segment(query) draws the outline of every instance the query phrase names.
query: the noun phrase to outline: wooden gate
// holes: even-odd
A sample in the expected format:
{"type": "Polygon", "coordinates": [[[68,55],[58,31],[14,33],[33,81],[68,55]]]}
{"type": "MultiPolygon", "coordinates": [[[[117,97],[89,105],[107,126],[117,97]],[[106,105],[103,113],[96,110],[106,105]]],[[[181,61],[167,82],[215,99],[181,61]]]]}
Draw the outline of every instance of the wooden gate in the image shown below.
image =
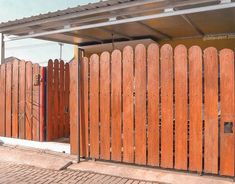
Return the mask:
{"type": "MultiPolygon", "coordinates": [[[[111,53],[105,51],[100,55],[94,54],[89,58],[83,58],[81,64],[81,155],[85,157],[143,165],[182,170],[216,174],[230,176],[234,176],[234,130],[235,111],[234,86],[234,51],[225,48],[219,52],[214,48],[210,47],[202,51],[200,47],[194,46],[188,49],[183,45],[178,45],[174,50],[168,43],[160,48],[157,44],[152,44],[146,47],[140,44],[134,48],[127,46],[123,51],[115,50],[111,53]]],[[[71,81],[76,81],[77,64],[73,63],[73,69],[71,68],[71,81]]],[[[77,112],[75,102],[71,101],[71,112],[77,112]]],[[[70,123],[76,125],[77,120],[75,116],[70,123]]],[[[74,154],[76,151],[76,144],[71,144],[74,154]]],[[[74,98],[76,94],[75,89],[70,88],[74,98]]]]}
{"type": "Polygon", "coordinates": [[[64,64],[64,61],[60,61],[56,60],[55,61],[49,60],[47,70],[47,140],[49,141],[60,138],[65,137],[69,137],[70,124],[69,123],[69,85],[70,81],[69,76],[69,65],[68,63],[64,64]]]}
{"type": "Polygon", "coordinates": [[[38,141],[43,141],[45,137],[44,132],[44,102],[45,72],[45,68],[38,65],[40,64],[33,64],[29,62],[14,60],[16,61],[5,63],[0,66],[0,136],[24,139],[38,141]]]}

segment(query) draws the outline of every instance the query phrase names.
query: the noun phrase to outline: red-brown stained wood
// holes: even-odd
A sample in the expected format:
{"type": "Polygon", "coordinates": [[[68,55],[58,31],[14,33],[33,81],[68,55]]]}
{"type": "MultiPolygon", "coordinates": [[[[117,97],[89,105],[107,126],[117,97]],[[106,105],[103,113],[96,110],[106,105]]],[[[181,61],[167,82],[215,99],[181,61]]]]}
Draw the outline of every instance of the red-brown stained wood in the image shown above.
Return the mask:
{"type": "Polygon", "coordinates": [[[162,118],[161,125],[161,167],[166,168],[173,168],[173,50],[171,46],[167,44],[163,46],[162,45],[161,52],[161,104],[161,114],[162,118]]]}
{"type": "Polygon", "coordinates": [[[89,154],[88,149],[88,73],[89,59],[85,57],[84,57],[81,62],[81,129],[80,127],[81,133],[81,155],[87,157],[88,157],[89,154]]]}
{"type": "Polygon", "coordinates": [[[47,72],[47,141],[51,141],[54,137],[54,125],[53,110],[54,112],[53,103],[54,103],[53,96],[53,61],[51,60],[48,61],[47,72]]]}
{"type": "Polygon", "coordinates": [[[18,76],[18,71],[19,63],[16,59],[16,61],[13,61],[12,66],[13,67],[12,72],[12,137],[14,138],[18,138],[18,107],[18,83],[19,85],[18,76]]]}
{"type": "Polygon", "coordinates": [[[198,172],[202,171],[202,52],[199,46],[194,46],[189,49],[189,102],[190,100],[189,109],[190,117],[189,134],[189,170],[192,171],[198,171],[198,172]]]}
{"type": "Polygon", "coordinates": [[[144,45],[140,44],[136,46],[135,51],[135,149],[135,163],[138,164],[146,164],[146,49],[144,45]]]}
{"type": "Polygon", "coordinates": [[[70,82],[70,78],[69,65],[67,62],[65,65],[65,92],[64,98],[65,106],[65,122],[64,120],[65,126],[65,137],[69,137],[70,124],[69,113],[69,92],[70,82]]]}
{"type": "Polygon", "coordinates": [[[10,62],[6,64],[6,95],[7,93],[6,98],[6,137],[11,137],[12,135],[12,110],[11,112],[12,106],[12,94],[11,96],[12,90],[12,63],[10,62]]]}
{"type": "Polygon", "coordinates": [[[148,86],[148,165],[155,166],[159,166],[159,48],[157,44],[150,44],[148,48],[147,56],[148,70],[147,68],[148,76],[148,80],[147,78],[148,86]]]}
{"type": "Polygon", "coordinates": [[[124,48],[123,53],[123,161],[129,163],[133,163],[134,161],[134,122],[133,95],[133,91],[134,87],[133,82],[134,81],[133,74],[133,59],[134,55],[132,47],[128,46],[124,48]]]}
{"type": "Polygon", "coordinates": [[[25,108],[26,102],[25,104],[26,98],[26,74],[25,76],[26,68],[26,62],[24,61],[20,61],[19,64],[19,138],[24,139],[25,139],[25,133],[26,135],[25,126],[25,108]]]}
{"type": "Polygon", "coordinates": [[[32,121],[33,117],[32,110],[33,101],[32,96],[33,85],[32,64],[31,62],[26,62],[26,95],[26,103],[25,112],[26,110],[25,119],[25,128],[26,139],[28,140],[32,140],[32,121]]]}
{"type": "Polygon", "coordinates": [[[65,126],[64,125],[64,61],[60,61],[59,66],[59,72],[60,70],[59,77],[59,120],[60,118],[59,123],[59,137],[64,137],[65,126]]]}
{"type": "Polygon", "coordinates": [[[188,130],[187,123],[188,119],[187,98],[187,92],[188,88],[187,83],[187,50],[185,46],[183,45],[178,45],[175,49],[174,59],[175,75],[175,168],[178,169],[183,170],[187,170],[187,128],[188,130]]]}
{"type": "Polygon", "coordinates": [[[40,98],[39,100],[40,92],[40,82],[36,80],[35,81],[35,76],[39,76],[40,72],[40,66],[38,64],[34,64],[33,67],[33,78],[34,76],[33,83],[33,107],[32,111],[33,115],[33,132],[33,140],[35,141],[39,141],[40,139],[40,106],[40,98]]]}
{"type": "Polygon", "coordinates": [[[112,154],[111,159],[117,161],[121,161],[121,148],[122,146],[121,142],[122,138],[121,127],[122,120],[121,115],[122,117],[121,110],[121,77],[121,72],[122,62],[121,64],[122,57],[121,53],[119,50],[115,50],[112,52],[111,59],[111,67],[112,65],[111,74],[112,85],[111,92],[111,100],[112,128],[112,144],[111,142],[112,148],[112,154]]]}
{"type": "Polygon", "coordinates": [[[44,126],[45,122],[45,81],[46,83],[45,76],[45,69],[47,68],[43,67],[40,67],[40,141],[44,141],[45,139],[45,134],[44,132],[45,128],[45,124],[44,126]]]}
{"type": "Polygon", "coordinates": [[[99,158],[99,56],[95,54],[90,57],[90,105],[89,103],[90,107],[90,154],[91,158],[99,158]]]}
{"type": "Polygon", "coordinates": [[[70,140],[71,150],[71,154],[77,154],[78,152],[78,145],[77,138],[78,134],[77,130],[78,120],[78,90],[77,92],[78,86],[78,62],[76,61],[74,61],[69,64],[70,72],[70,96],[69,100],[70,114],[70,140]]]}
{"type": "MultiPolygon", "coordinates": [[[[100,158],[102,159],[109,160],[110,158],[110,54],[107,52],[105,52],[101,54],[100,59],[100,158]]],[[[92,94],[92,89],[91,92],[92,94]]]]}
{"type": "Polygon", "coordinates": [[[223,175],[230,176],[234,176],[234,155],[235,157],[234,148],[234,135],[235,127],[234,129],[235,123],[235,98],[234,73],[234,53],[232,50],[228,49],[223,49],[220,53],[220,108],[221,112],[220,129],[220,174],[223,175]],[[229,122],[233,123],[233,128],[232,133],[224,133],[224,130],[225,122],[229,122]]]}
{"type": "Polygon", "coordinates": [[[59,61],[56,59],[54,62],[54,83],[53,87],[54,87],[53,93],[54,101],[54,114],[53,112],[54,118],[54,137],[55,139],[59,138],[59,127],[60,129],[59,124],[60,124],[59,113],[59,61]]]}
{"type": "Polygon", "coordinates": [[[204,172],[209,173],[217,174],[218,172],[218,56],[217,51],[215,48],[209,47],[204,52],[204,100],[205,98],[204,107],[204,119],[205,123],[204,142],[204,172]]]}
{"type": "Polygon", "coordinates": [[[5,114],[6,108],[5,110],[6,106],[5,107],[6,100],[5,102],[6,96],[6,65],[4,64],[2,64],[0,69],[0,136],[4,136],[6,135],[6,131],[5,116],[6,118],[5,114]]]}

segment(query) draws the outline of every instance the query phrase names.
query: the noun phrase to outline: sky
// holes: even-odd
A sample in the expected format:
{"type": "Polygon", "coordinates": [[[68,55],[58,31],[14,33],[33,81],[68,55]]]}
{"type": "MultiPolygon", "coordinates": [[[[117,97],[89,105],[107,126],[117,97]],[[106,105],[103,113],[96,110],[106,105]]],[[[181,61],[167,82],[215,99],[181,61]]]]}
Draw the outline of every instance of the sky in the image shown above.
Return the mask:
{"type": "MultiPolygon", "coordinates": [[[[99,0],[0,0],[0,22],[5,22],[11,20],[19,19],[49,12],[66,9],[66,8],[73,7],[80,5],[88,4],[89,3],[96,2],[99,0]]],[[[6,43],[6,48],[5,57],[9,57],[12,56],[16,57],[20,59],[29,60],[35,63],[39,63],[44,64],[50,59],[54,59],[59,58],[60,52],[60,47],[58,43],[33,39],[26,39],[24,40],[14,41],[6,43]]],[[[63,47],[62,60],[69,61],[73,56],[73,45],[64,44],[63,47]]]]}

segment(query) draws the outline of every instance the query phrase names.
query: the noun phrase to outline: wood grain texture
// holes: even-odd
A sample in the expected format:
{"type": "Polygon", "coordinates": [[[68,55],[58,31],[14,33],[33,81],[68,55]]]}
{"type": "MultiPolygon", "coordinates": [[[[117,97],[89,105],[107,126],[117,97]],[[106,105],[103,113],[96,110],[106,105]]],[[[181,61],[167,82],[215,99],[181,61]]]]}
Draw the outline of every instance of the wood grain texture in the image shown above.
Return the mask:
{"type": "Polygon", "coordinates": [[[90,119],[90,157],[93,158],[99,158],[99,56],[95,54],[90,57],[90,102],[89,107],[90,105],[90,115],[89,113],[90,119]]]}
{"type": "Polygon", "coordinates": [[[129,163],[134,163],[134,110],[133,106],[134,102],[133,96],[134,88],[134,76],[133,71],[134,73],[133,63],[134,57],[133,48],[129,46],[128,46],[124,48],[123,53],[123,161],[129,163]]]}
{"type": "Polygon", "coordinates": [[[112,85],[111,92],[111,104],[112,124],[112,157],[111,155],[112,160],[117,161],[121,161],[122,151],[122,114],[121,109],[122,111],[121,104],[121,97],[122,88],[121,90],[122,69],[122,55],[120,51],[115,49],[112,53],[111,58],[111,67],[112,65],[111,74],[111,80],[112,85]]]}
{"type": "Polygon", "coordinates": [[[18,93],[19,75],[18,76],[19,69],[18,71],[19,66],[19,62],[16,60],[12,62],[12,68],[13,66],[12,73],[12,137],[14,138],[18,138],[19,129],[17,128],[19,127],[18,120],[18,97],[19,99],[18,93]]]}
{"type": "Polygon", "coordinates": [[[173,168],[173,50],[171,46],[167,44],[163,46],[162,45],[161,52],[161,114],[162,118],[161,127],[161,167],[166,168],[173,168]]]}
{"type": "MultiPolygon", "coordinates": [[[[40,98],[39,100],[40,94],[40,83],[35,84],[35,82],[33,85],[33,107],[32,111],[33,115],[33,140],[35,141],[39,141],[40,139],[40,115],[39,117],[40,111],[40,98]]],[[[39,76],[40,72],[40,68],[39,64],[34,64],[33,67],[33,77],[38,76],[39,76]]],[[[36,81],[32,81],[34,82],[36,81]]]]}
{"type": "Polygon", "coordinates": [[[43,67],[40,67],[40,141],[45,141],[45,135],[44,131],[46,130],[45,127],[45,99],[46,95],[45,97],[45,86],[46,88],[45,84],[46,80],[45,79],[45,69],[47,68],[43,67]]]}
{"type": "Polygon", "coordinates": [[[194,46],[189,49],[189,98],[190,102],[189,106],[190,110],[190,128],[189,132],[190,136],[189,141],[190,146],[189,147],[189,167],[190,171],[194,171],[201,172],[202,170],[202,52],[199,46],[194,46]]]}
{"type": "Polygon", "coordinates": [[[53,103],[54,103],[53,96],[53,61],[51,60],[48,61],[47,72],[47,141],[51,141],[54,137],[54,125],[53,110],[54,112],[53,103]]]}
{"type": "Polygon", "coordinates": [[[19,64],[19,138],[24,139],[25,139],[25,133],[26,135],[25,127],[25,119],[26,121],[25,115],[26,97],[26,62],[24,61],[20,61],[19,64]]]}
{"type": "Polygon", "coordinates": [[[187,89],[188,91],[187,78],[187,50],[185,46],[183,45],[178,45],[175,49],[174,59],[175,75],[175,168],[178,169],[183,170],[187,170],[187,139],[188,129],[187,125],[188,117],[188,107],[187,109],[188,104],[187,100],[188,98],[187,89]]]}
{"type": "Polygon", "coordinates": [[[69,65],[67,62],[65,65],[65,96],[64,94],[65,110],[64,108],[65,112],[65,137],[69,137],[70,127],[70,123],[69,108],[69,98],[70,94],[69,96],[70,80],[70,74],[69,65]]]}
{"type": "Polygon", "coordinates": [[[6,123],[5,118],[6,120],[6,113],[5,115],[6,109],[6,65],[4,64],[3,63],[0,67],[0,136],[5,136],[6,134],[6,123]]]}
{"type": "Polygon", "coordinates": [[[223,175],[230,176],[234,176],[234,155],[235,157],[234,148],[235,141],[234,143],[235,119],[235,98],[234,73],[234,53],[232,50],[228,49],[224,49],[220,51],[220,106],[221,113],[220,128],[220,174],[223,175]],[[225,122],[232,122],[233,124],[233,133],[224,133],[224,126],[225,122]]]}
{"type": "Polygon", "coordinates": [[[204,172],[209,173],[217,174],[218,172],[218,137],[218,82],[218,57],[217,50],[212,47],[208,47],[204,52],[204,100],[205,98],[204,107],[204,119],[205,123],[204,142],[204,172]]]}
{"type": "Polygon", "coordinates": [[[85,156],[83,157],[87,157],[89,156],[89,152],[88,145],[89,144],[88,139],[89,141],[88,132],[89,128],[88,119],[88,75],[89,59],[86,57],[84,57],[81,62],[81,101],[81,155],[85,156]]]}
{"type": "Polygon", "coordinates": [[[63,131],[65,131],[64,120],[64,61],[60,61],[59,64],[59,137],[64,137],[65,132],[63,131]]]}
{"type": "Polygon", "coordinates": [[[53,105],[54,112],[53,114],[54,122],[53,120],[54,124],[54,139],[60,138],[59,137],[59,127],[60,129],[59,124],[60,124],[59,113],[59,61],[56,59],[54,62],[54,78],[53,91],[54,105],[53,103],[54,107],[53,105]]]}
{"type": "Polygon", "coordinates": [[[146,164],[146,88],[146,49],[144,45],[140,44],[136,46],[135,51],[135,149],[135,163],[138,164],[146,164]]]}
{"type": "Polygon", "coordinates": [[[32,93],[33,87],[33,76],[32,63],[30,62],[26,62],[26,95],[26,105],[25,109],[26,113],[26,119],[25,123],[26,131],[26,139],[28,140],[32,140],[32,124],[33,116],[32,112],[33,104],[33,97],[32,93]]]}
{"type": "Polygon", "coordinates": [[[107,52],[103,52],[100,57],[100,158],[102,159],[109,160],[110,158],[110,54],[107,52]]]}
{"type": "Polygon", "coordinates": [[[6,94],[9,94],[7,95],[6,96],[6,137],[11,137],[12,135],[12,94],[11,96],[12,92],[12,63],[10,62],[6,64],[6,94]]]}
{"type": "Polygon", "coordinates": [[[70,96],[69,100],[70,116],[70,140],[71,150],[71,154],[77,154],[78,152],[78,144],[77,139],[78,134],[77,130],[78,120],[78,82],[78,63],[77,61],[73,61],[69,64],[70,72],[70,96]]]}
{"type": "Polygon", "coordinates": [[[147,68],[148,76],[147,82],[148,84],[148,165],[155,166],[159,166],[159,46],[156,44],[150,44],[148,48],[147,56],[148,70],[147,68]]]}

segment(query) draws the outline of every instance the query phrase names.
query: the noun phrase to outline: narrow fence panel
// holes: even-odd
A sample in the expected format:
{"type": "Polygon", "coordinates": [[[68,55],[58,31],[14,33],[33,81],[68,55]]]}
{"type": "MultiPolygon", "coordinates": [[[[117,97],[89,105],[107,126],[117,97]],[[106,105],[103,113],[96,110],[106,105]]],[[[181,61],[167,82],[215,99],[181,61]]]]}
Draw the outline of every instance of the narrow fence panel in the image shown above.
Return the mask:
{"type": "Polygon", "coordinates": [[[54,102],[53,106],[54,110],[53,116],[54,114],[54,137],[55,139],[59,138],[59,126],[60,122],[59,115],[59,64],[58,60],[55,60],[54,63],[54,76],[53,93],[54,102]]]}
{"type": "Polygon", "coordinates": [[[5,136],[6,134],[6,127],[5,118],[6,116],[5,117],[6,108],[5,110],[6,90],[6,65],[4,64],[3,63],[0,67],[1,67],[0,74],[0,136],[5,136]]]}
{"type": "Polygon", "coordinates": [[[190,131],[189,146],[189,167],[190,171],[196,171],[201,172],[202,170],[202,53],[201,49],[197,46],[194,46],[189,49],[189,96],[190,106],[189,104],[190,112],[190,123],[189,127],[190,131]]]}
{"type": "Polygon", "coordinates": [[[40,67],[40,141],[44,141],[45,139],[45,124],[44,126],[45,120],[45,96],[46,98],[45,93],[45,67],[40,67]]]}
{"type": "Polygon", "coordinates": [[[121,161],[122,153],[122,127],[121,122],[122,124],[122,118],[121,95],[121,81],[122,77],[121,75],[122,65],[121,61],[122,59],[122,55],[120,51],[118,50],[114,50],[111,56],[111,67],[112,65],[111,74],[111,78],[112,82],[111,86],[111,101],[112,127],[112,154],[111,159],[117,161],[121,161]]]}
{"type": "Polygon", "coordinates": [[[12,94],[11,96],[12,92],[12,62],[11,64],[10,62],[6,64],[6,94],[9,94],[7,95],[6,96],[6,135],[7,137],[11,137],[12,135],[12,94]]]}
{"type": "Polygon", "coordinates": [[[188,103],[188,97],[187,91],[188,93],[187,78],[187,50],[185,46],[184,45],[180,45],[175,48],[174,60],[175,78],[175,168],[178,169],[183,170],[187,170],[187,151],[188,125],[188,107],[187,109],[188,103]]]}
{"type": "Polygon", "coordinates": [[[25,108],[26,102],[25,104],[26,98],[26,66],[26,62],[24,61],[20,61],[19,64],[19,138],[24,139],[25,139],[25,133],[26,135],[25,127],[26,129],[25,122],[25,108]]]}
{"type": "Polygon", "coordinates": [[[166,168],[173,168],[173,51],[171,46],[167,44],[168,45],[164,45],[161,49],[161,167],[166,168]]]}
{"type": "Polygon", "coordinates": [[[18,74],[19,62],[17,61],[13,61],[12,64],[13,69],[12,70],[12,137],[14,138],[18,138],[18,107],[18,83],[19,85],[18,74]]]}
{"type": "Polygon", "coordinates": [[[59,120],[60,118],[59,123],[59,137],[64,137],[65,132],[63,131],[65,130],[64,123],[64,96],[63,98],[64,94],[64,61],[60,61],[59,66],[59,120]]]}
{"type": "Polygon", "coordinates": [[[72,62],[71,62],[69,66],[70,70],[70,97],[69,101],[70,105],[70,129],[71,135],[70,133],[70,138],[71,154],[77,154],[78,152],[78,145],[77,138],[78,134],[77,133],[78,115],[78,93],[77,89],[78,85],[78,62],[74,61],[72,62]]]}
{"type": "Polygon", "coordinates": [[[148,165],[155,166],[159,166],[159,48],[157,44],[151,44],[148,48],[148,53],[147,57],[148,69],[147,71],[148,75],[147,84],[148,82],[148,165]]]}
{"type": "Polygon", "coordinates": [[[89,141],[88,134],[89,130],[88,119],[88,75],[89,59],[85,57],[85,58],[82,59],[81,64],[81,132],[80,130],[81,136],[80,135],[81,142],[81,155],[85,157],[88,157],[89,155],[89,150],[88,148],[89,144],[88,139],[89,141]]]}
{"type": "Polygon", "coordinates": [[[35,141],[39,141],[40,139],[40,132],[39,134],[40,126],[39,114],[40,112],[40,98],[39,100],[40,92],[40,73],[40,66],[38,64],[34,64],[33,67],[33,111],[32,109],[33,113],[33,140],[35,141]]]}
{"type": "Polygon", "coordinates": [[[25,113],[26,122],[25,120],[26,134],[26,139],[28,140],[32,140],[32,122],[33,116],[32,112],[33,104],[32,105],[33,101],[32,91],[33,89],[33,76],[32,63],[30,62],[26,62],[26,95],[26,104],[25,111],[26,115],[25,113]]]}
{"type": "Polygon", "coordinates": [[[220,175],[234,176],[234,156],[235,158],[234,147],[235,143],[234,141],[234,137],[235,110],[235,98],[234,73],[234,52],[231,50],[227,49],[223,49],[220,53],[220,105],[221,111],[220,118],[220,175]]]}
{"type": "Polygon", "coordinates": [[[144,45],[140,44],[136,46],[135,51],[135,149],[135,163],[138,164],[146,164],[146,49],[144,45]]]}
{"type": "Polygon", "coordinates": [[[90,61],[90,105],[89,103],[90,109],[90,146],[91,144],[90,150],[90,154],[91,158],[99,158],[99,56],[95,54],[91,56],[90,61]]]}
{"type": "Polygon", "coordinates": [[[101,54],[100,59],[100,158],[103,159],[109,160],[110,158],[110,54],[107,52],[105,52],[101,54]]]}
{"type": "Polygon", "coordinates": [[[134,82],[133,84],[134,78],[133,59],[134,57],[133,48],[129,46],[128,46],[124,48],[123,53],[123,161],[129,163],[133,163],[134,161],[134,141],[133,137],[134,133],[134,115],[133,96],[134,82]]]}
{"type": "Polygon", "coordinates": [[[47,107],[47,141],[51,141],[54,137],[54,121],[53,114],[54,110],[53,106],[54,102],[53,97],[53,61],[51,60],[48,61],[47,72],[47,105],[46,103],[47,107]]]}
{"type": "Polygon", "coordinates": [[[218,57],[217,50],[214,48],[209,47],[204,52],[204,100],[205,98],[204,105],[204,119],[205,123],[204,142],[204,171],[207,173],[212,173],[217,174],[218,172],[218,127],[219,129],[218,122],[218,57]]]}
{"type": "Polygon", "coordinates": [[[65,81],[65,93],[64,97],[65,107],[64,109],[65,113],[65,137],[69,137],[70,124],[69,113],[69,92],[70,80],[70,76],[69,65],[67,62],[65,65],[65,77],[64,75],[65,81]]]}

